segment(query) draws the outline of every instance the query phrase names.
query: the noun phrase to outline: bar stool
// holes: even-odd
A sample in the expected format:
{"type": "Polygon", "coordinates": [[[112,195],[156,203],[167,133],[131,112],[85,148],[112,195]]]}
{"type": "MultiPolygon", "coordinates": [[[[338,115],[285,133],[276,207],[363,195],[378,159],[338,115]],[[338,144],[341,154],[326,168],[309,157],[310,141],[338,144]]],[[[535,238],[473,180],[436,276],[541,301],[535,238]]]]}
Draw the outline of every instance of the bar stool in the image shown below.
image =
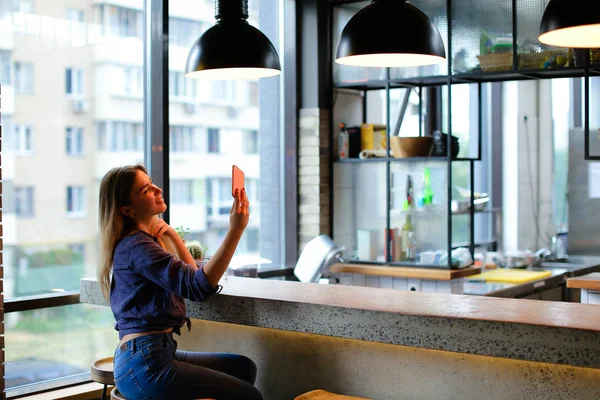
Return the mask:
{"type": "MultiPolygon", "coordinates": [[[[111,400],[127,400],[126,398],[122,396],[116,387],[111,391],[111,392],[110,396],[111,400]]],[[[217,400],[215,399],[197,399],[200,400],[217,400]]]]}
{"type": "Polygon", "coordinates": [[[373,399],[362,398],[337,394],[325,391],[326,390],[315,390],[308,392],[296,397],[294,400],[371,400],[373,399]]]}
{"type": "Polygon", "coordinates": [[[94,361],[91,365],[90,371],[92,380],[96,382],[104,385],[101,399],[104,400],[107,393],[107,385],[115,386],[114,377],[114,366],[113,357],[108,357],[94,361]]]}

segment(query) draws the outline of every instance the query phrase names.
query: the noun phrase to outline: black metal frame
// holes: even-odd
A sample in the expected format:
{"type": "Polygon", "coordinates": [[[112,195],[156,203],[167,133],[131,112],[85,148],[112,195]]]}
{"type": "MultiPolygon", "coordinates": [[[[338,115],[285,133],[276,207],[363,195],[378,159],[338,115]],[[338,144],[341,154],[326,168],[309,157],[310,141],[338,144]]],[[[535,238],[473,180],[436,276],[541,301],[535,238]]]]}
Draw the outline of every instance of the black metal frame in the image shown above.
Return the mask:
{"type": "MultiPolygon", "coordinates": [[[[482,161],[482,137],[483,133],[482,118],[482,83],[525,80],[576,77],[584,77],[584,106],[585,160],[600,160],[600,155],[589,155],[589,109],[590,105],[589,94],[589,80],[591,74],[600,76],[600,68],[590,68],[589,51],[585,50],[585,63],[583,67],[573,67],[544,70],[519,70],[518,65],[518,19],[517,0],[512,0],[513,57],[512,58],[512,71],[468,73],[453,74],[452,69],[452,31],[453,15],[452,0],[447,0],[446,5],[448,32],[447,65],[448,74],[439,76],[422,76],[405,79],[390,79],[390,69],[386,68],[386,79],[346,84],[336,84],[333,80],[333,59],[330,65],[332,81],[332,94],[337,89],[352,89],[362,91],[364,95],[363,112],[363,119],[366,118],[366,92],[373,90],[386,90],[387,132],[387,149],[389,154],[389,142],[391,129],[390,120],[390,90],[398,88],[418,88],[420,100],[419,113],[421,118],[422,106],[422,88],[427,87],[446,87],[448,91],[448,129],[447,146],[449,150],[447,158],[448,162],[448,224],[447,229],[448,255],[454,247],[452,243],[452,213],[451,209],[452,193],[452,163],[464,161],[469,162],[469,171],[471,191],[471,205],[469,209],[469,232],[470,242],[468,246],[473,256],[475,248],[475,229],[474,190],[475,180],[474,161],[482,161]],[[478,86],[478,141],[476,157],[456,158],[452,159],[450,155],[452,131],[452,85],[476,82],[478,86]]],[[[350,159],[335,161],[344,163],[379,162],[386,162],[386,196],[388,203],[386,214],[386,230],[390,231],[390,162],[411,162],[427,160],[432,158],[396,159],[388,158],[362,160],[350,159]]],[[[360,2],[363,0],[329,0],[330,24],[329,41],[333,42],[333,10],[340,5],[360,2]]],[[[414,263],[392,262],[389,258],[383,264],[393,265],[415,265],[414,263]]],[[[334,211],[332,206],[331,220],[333,228],[334,211]]],[[[452,268],[450,256],[447,268],[452,268]]],[[[332,125],[331,135],[333,139],[334,130],[332,125]]],[[[420,126],[419,136],[423,135],[420,126]]],[[[368,263],[382,264],[373,261],[368,263]]]]}

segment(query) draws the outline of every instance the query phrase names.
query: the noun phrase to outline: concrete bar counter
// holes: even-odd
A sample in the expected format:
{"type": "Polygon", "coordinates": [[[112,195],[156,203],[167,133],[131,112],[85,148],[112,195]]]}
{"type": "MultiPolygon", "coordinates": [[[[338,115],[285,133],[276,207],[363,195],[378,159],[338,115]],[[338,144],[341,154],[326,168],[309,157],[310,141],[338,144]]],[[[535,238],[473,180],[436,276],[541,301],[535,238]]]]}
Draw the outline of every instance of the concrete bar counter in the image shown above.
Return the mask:
{"type": "MultiPolygon", "coordinates": [[[[267,399],[289,399],[307,391],[320,388],[339,393],[376,399],[420,399],[424,398],[497,399],[521,398],[534,399],[600,399],[600,308],[592,305],[400,291],[389,289],[327,285],[230,277],[223,282],[223,292],[204,303],[187,303],[189,317],[193,319],[193,329],[176,338],[182,350],[238,352],[253,357],[259,366],[258,386],[267,399]]],[[[81,302],[107,306],[95,278],[81,280],[81,302]]]]}

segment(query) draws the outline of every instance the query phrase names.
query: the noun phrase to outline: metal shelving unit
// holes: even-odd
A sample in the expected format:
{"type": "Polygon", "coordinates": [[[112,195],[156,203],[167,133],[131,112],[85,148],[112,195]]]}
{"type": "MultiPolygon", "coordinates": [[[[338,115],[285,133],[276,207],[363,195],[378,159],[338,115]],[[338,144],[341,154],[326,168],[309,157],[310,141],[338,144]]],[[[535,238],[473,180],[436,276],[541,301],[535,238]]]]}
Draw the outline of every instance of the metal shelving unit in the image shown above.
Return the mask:
{"type": "MultiPolygon", "coordinates": [[[[390,90],[402,88],[418,88],[441,87],[447,91],[447,148],[451,149],[452,125],[452,87],[459,84],[477,84],[479,95],[478,120],[478,152],[475,157],[451,158],[449,150],[448,157],[400,159],[393,158],[355,159],[332,161],[331,169],[335,165],[360,164],[385,166],[386,186],[386,202],[385,228],[387,233],[392,227],[391,221],[392,193],[390,180],[392,166],[399,165],[446,161],[447,165],[446,173],[447,191],[445,196],[447,219],[447,255],[455,247],[452,242],[452,220],[454,215],[469,215],[469,242],[465,244],[473,254],[476,245],[474,231],[475,218],[473,189],[475,161],[481,161],[482,123],[481,83],[491,82],[580,77],[584,79],[584,100],[586,139],[586,159],[600,159],[589,154],[589,77],[600,76],[600,65],[590,66],[589,53],[584,51],[583,66],[579,58],[578,65],[560,66],[549,68],[532,68],[532,63],[545,60],[545,55],[567,50],[544,46],[537,42],[537,30],[544,10],[549,0],[532,0],[524,3],[513,0],[486,1],[468,0],[413,0],[412,3],[430,17],[442,35],[447,51],[447,64],[439,66],[401,69],[348,67],[335,64],[332,56],[331,75],[332,96],[336,89],[360,91],[365,99],[368,92],[377,90],[385,92],[387,149],[388,155],[390,150],[390,90]],[[452,166],[454,162],[468,162],[471,188],[471,212],[451,213],[452,189],[452,166]],[[482,36],[492,32],[497,37],[511,38],[510,56],[499,56],[494,53],[482,53],[482,36]],[[477,63],[484,59],[504,59],[505,65],[482,67],[483,63],[477,63]],[[540,59],[537,54],[528,54],[524,49],[539,49],[540,59]]],[[[344,0],[330,0],[330,41],[333,54],[342,27],[355,12],[368,5],[370,1],[344,0]]],[[[454,268],[450,256],[447,265],[422,265],[411,262],[395,262],[389,253],[384,262],[364,259],[364,263],[416,267],[454,268]]],[[[363,121],[366,117],[366,99],[363,103],[363,121]]],[[[332,205],[332,227],[336,216],[332,205]]],[[[485,210],[490,214],[498,210],[485,210]]]]}

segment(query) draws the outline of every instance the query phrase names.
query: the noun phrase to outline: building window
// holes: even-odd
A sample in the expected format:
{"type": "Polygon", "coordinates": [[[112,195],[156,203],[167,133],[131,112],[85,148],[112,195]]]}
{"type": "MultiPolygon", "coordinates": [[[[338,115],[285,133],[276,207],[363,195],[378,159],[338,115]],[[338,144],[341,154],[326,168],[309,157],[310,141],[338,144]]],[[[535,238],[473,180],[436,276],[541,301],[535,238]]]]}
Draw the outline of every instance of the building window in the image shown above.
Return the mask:
{"type": "Polygon", "coordinates": [[[34,217],[34,187],[15,187],[14,191],[15,195],[15,212],[17,217],[26,218],[34,217]]]}
{"type": "Polygon", "coordinates": [[[135,95],[139,96],[143,95],[143,73],[141,68],[137,67],[131,67],[129,66],[124,68],[124,84],[123,86],[125,94],[135,95]]]}
{"type": "Polygon", "coordinates": [[[208,153],[220,153],[220,129],[216,128],[209,128],[208,131],[208,153]]]}
{"type": "Polygon", "coordinates": [[[185,99],[196,99],[197,95],[196,80],[192,79],[185,78],[184,73],[177,71],[169,71],[169,94],[171,97],[185,99]]]}
{"type": "Polygon", "coordinates": [[[122,151],[133,152],[142,152],[144,144],[143,124],[139,123],[115,121],[99,121],[96,123],[97,137],[97,149],[101,151],[118,152],[122,151]]]}
{"type": "Polygon", "coordinates": [[[195,152],[200,151],[200,130],[191,126],[170,126],[170,152],[195,152]]]}
{"type": "Polygon", "coordinates": [[[76,68],[66,68],[65,80],[66,84],[65,90],[66,94],[71,95],[83,95],[83,70],[76,68]]]}
{"type": "Polygon", "coordinates": [[[79,156],[83,154],[83,142],[84,138],[83,133],[83,128],[67,127],[66,130],[66,154],[70,156],[79,156]]]}
{"type": "Polygon", "coordinates": [[[97,150],[101,151],[105,151],[107,150],[106,141],[107,140],[106,125],[107,125],[105,121],[100,121],[96,123],[97,146],[97,150]]]}
{"type": "Polygon", "coordinates": [[[66,9],[65,10],[65,19],[68,21],[76,23],[83,23],[84,21],[84,11],[80,9],[68,8],[66,9]]]}
{"type": "Polygon", "coordinates": [[[206,187],[208,211],[208,215],[214,217],[225,216],[230,214],[231,207],[233,199],[231,193],[231,180],[224,178],[207,178],[206,183],[206,187]]]}
{"type": "Polygon", "coordinates": [[[112,6],[104,6],[108,8],[108,18],[109,32],[111,35],[123,37],[135,37],[139,39],[143,39],[143,15],[142,11],[112,6]]]}
{"type": "Polygon", "coordinates": [[[197,40],[205,29],[204,24],[199,21],[173,17],[169,17],[169,43],[173,45],[180,46],[187,48],[191,47],[193,43],[197,40]]]}
{"type": "Polygon", "coordinates": [[[259,104],[259,87],[257,82],[250,82],[249,85],[249,105],[252,106],[258,106],[259,104]]]}
{"type": "Polygon", "coordinates": [[[193,188],[194,180],[171,180],[171,202],[174,204],[191,204],[195,203],[193,196],[193,188]]]}
{"type": "Polygon", "coordinates": [[[69,214],[85,214],[85,190],[83,186],[67,186],[67,202],[66,207],[69,214]]]}
{"type": "Polygon", "coordinates": [[[26,125],[15,124],[14,127],[13,148],[16,153],[20,155],[31,155],[33,152],[33,127],[26,125]]]}
{"type": "Polygon", "coordinates": [[[33,63],[23,62],[15,62],[14,69],[15,67],[15,92],[18,94],[30,95],[33,94],[34,82],[34,72],[33,63]]]}
{"type": "Polygon", "coordinates": [[[0,84],[10,84],[12,80],[11,78],[12,60],[12,55],[11,51],[4,50],[0,50],[0,84]]]}
{"type": "Polygon", "coordinates": [[[212,97],[215,101],[229,103],[235,102],[236,98],[236,88],[237,82],[232,80],[216,80],[211,82],[211,91],[212,97]]]}
{"type": "Polygon", "coordinates": [[[244,132],[243,142],[244,152],[246,154],[258,154],[259,147],[258,140],[258,130],[252,130],[244,132]]]}

